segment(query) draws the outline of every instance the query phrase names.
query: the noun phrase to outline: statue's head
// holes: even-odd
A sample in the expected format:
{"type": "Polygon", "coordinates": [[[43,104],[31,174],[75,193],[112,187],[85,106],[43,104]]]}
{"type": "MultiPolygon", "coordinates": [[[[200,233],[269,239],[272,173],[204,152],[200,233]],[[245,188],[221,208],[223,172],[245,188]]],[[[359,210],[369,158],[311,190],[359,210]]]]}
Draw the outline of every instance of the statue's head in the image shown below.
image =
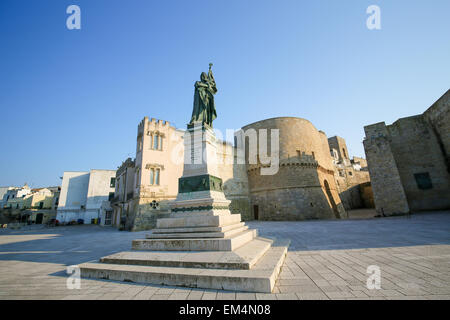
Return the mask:
{"type": "Polygon", "coordinates": [[[202,82],[207,82],[208,78],[207,74],[204,72],[202,72],[200,78],[202,82]]]}

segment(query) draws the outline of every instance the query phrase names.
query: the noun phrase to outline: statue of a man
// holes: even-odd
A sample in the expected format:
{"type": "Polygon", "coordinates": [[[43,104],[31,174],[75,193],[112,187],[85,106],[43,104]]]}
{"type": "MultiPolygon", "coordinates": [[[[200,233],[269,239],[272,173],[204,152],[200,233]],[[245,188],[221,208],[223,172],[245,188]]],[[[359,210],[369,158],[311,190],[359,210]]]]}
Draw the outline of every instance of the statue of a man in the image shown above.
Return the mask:
{"type": "Polygon", "coordinates": [[[215,80],[211,68],[213,63],[209,63],[209,71],[207,75],[204,71],[200,77],[200,81],[195,81],[195,89],[193,110],[191,120],[189,124],[200,123],[204,124],[205,123],[211,127],[213,121],[217,116],[215,107],[214,96],[217,92],[215,80]]]}

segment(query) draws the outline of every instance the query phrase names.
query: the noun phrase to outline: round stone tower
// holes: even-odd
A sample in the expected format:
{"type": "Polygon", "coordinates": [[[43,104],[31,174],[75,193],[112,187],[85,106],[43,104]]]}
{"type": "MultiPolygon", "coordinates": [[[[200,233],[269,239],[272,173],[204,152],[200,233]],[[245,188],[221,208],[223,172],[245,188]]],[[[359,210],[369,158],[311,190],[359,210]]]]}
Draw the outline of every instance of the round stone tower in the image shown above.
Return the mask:
{"type": "Polygon", "coordinates": [[[345,212],[336,189],[333,167],[327,138],[324,132],[317,130],[311,122],[305,119],[293,117],[280,117],[263,120],[247,125],[242,128],[245,139],[245,157],[248,176],[250,199],[254,218],[261,220],[292,220],[315,219],[340,218],[345,212]],[[276,138],[276,130],[278,130],[279,140],[279,168],[275,174],[262,174],[265,166],[258,155],[257,163],[252,164],[249,157],[253,137],[257,137],[257,146],[258,154],[264,138],[261,129],[266,129],[267,135],[267,154],[271,156],[271,137],[276,138]]]}

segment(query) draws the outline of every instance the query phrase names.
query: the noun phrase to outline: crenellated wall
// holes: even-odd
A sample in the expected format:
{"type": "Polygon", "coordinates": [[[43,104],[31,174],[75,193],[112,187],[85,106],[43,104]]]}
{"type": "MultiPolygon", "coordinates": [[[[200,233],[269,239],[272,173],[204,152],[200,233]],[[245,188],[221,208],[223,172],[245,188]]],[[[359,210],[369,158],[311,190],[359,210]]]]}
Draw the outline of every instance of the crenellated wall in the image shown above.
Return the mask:
{"type": "MultiPolygon", "coordinates": [[[[338,195],[334,179],[334,172],[326,135],[318,130],[306,119],[290,117],[268,119],[253,123],[242,128],[244,132],[253,129],[257,132],[262,129],[267,129],[269,139],[271,129],[279,130],[279,154],[280,164],[278,172],[273,175],[261,175],[262,163],[248,164],[248,154],[246,157],[250,199],[254,218],[264,220],[292,220],[338,218],[345,217],[345,211],[338,195]]],[[[268,142],[268,154],[271,153],[270,142],[268,142]]],[[[260,142],[258,134],[258,147],[260,142]]]]}

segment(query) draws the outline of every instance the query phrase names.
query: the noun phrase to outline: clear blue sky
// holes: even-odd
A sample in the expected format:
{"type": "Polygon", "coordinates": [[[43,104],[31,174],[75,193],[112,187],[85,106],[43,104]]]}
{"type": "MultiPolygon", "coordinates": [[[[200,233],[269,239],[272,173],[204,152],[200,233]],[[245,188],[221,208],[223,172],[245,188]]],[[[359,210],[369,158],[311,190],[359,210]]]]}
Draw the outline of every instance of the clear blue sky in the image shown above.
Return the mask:
{"type": "Polygon", "coordinates": [[[98,169],[116,169],[127,156],[134,156],[137,125],[144,116],[167,120],[184,129],[191,115],[194,83],[212,61],[219,91],[215,98],[219,116],[214,125],[223,131],[270,117],[291,116],[306,118],[329,136],[338,135],[345,138],[351,155],[364,156],[362,142],[364,135],[363,126],[381,121],[391,123],[399,118],[421,113],[450,88],[450,0],[418,1],[347,0],[343,1],[253,0],[152,1],[148,0],[117,1],[107,0],[41,0],[37,1],[1,0],[0,5],[0,185],[22,185],[25,181],[35,187],[59,184],[63,171],[98,169]],[[66,27],[66,9],[71,3],[81,6],[82,29],[70,31],[66,27]],[[366,8],[372,4],[380,5],[382,30],[372,32],[366,28],[366,8]]]}

